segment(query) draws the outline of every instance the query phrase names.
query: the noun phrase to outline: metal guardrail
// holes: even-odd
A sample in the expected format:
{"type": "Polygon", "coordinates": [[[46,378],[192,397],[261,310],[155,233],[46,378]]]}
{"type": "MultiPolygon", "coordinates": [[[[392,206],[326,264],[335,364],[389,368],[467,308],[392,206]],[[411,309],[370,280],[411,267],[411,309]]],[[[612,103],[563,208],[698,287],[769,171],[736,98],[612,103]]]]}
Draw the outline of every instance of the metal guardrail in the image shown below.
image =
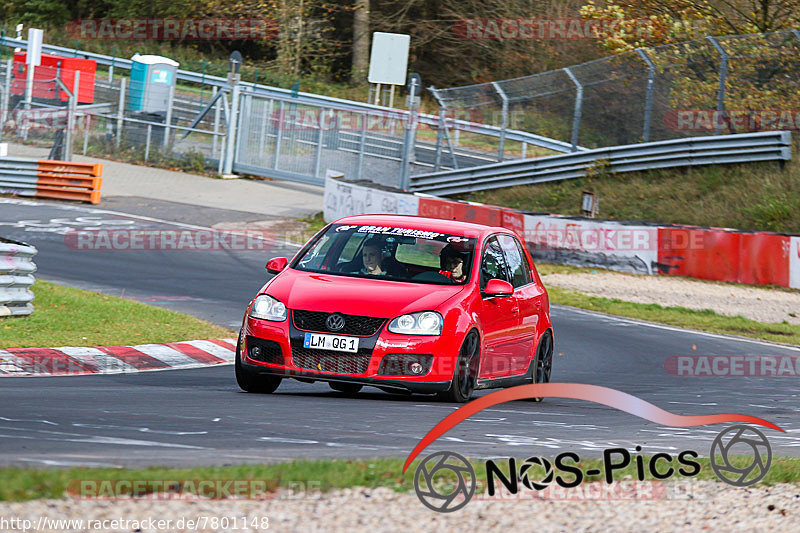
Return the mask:
{"type": "MultiPolygon", "coordinates": [[[[247,82],[240,82],[243,91],[255,95],[281,100],[287,100],[294,104],[299,104],[338,110],[399,115],[403,120],[407,119],[408,111],[343,99],[303,92],[295,92],[291,90],[247,82]]],[[[569,143],[519,130],[513,130],[461,120],[453,120],[447,119],[448,129],[461,129],[475,133],[533,145],[559,152],[570,152],[574,147],[569,143]]],[[[42,44],[42,52],[64,56],[78,56],[95,60],[98,64],[131,70],[131,60],[46,44],[42,44]]],[[[199,84],[205,84],[227,90],[229,86],[227,78],[178,69],[177,80],[199,84]]],[[[438,127],[440,120],[439,115],[417,114],[418,123],[438,127]]],[[[27,49],[27,40],[1,37],[0,45],[27,49]]]]}
{"type": "Polygon", "coordinates": [[[789,161],[792,157],[792,140],[790,131],[772,131],[719,136],[707,136],[603,148],[569,154],[491,164],[478,167],[416,175],[410,177],[410,191],[447,195],[583,177],[591,166],[600,166],[608,172],[613,173],[710,164],[724,164],[766,161],[789,161]]]}
{"type": "Polygon", "coordinates": [[[0,237],[0,317],[11,316],[30,315],[34,309],[32,303],[34,295],[30,288],[35,279],[33,274],[37,269],[33,259],[37,252],[35,247],[19,242],[0,237]]]}

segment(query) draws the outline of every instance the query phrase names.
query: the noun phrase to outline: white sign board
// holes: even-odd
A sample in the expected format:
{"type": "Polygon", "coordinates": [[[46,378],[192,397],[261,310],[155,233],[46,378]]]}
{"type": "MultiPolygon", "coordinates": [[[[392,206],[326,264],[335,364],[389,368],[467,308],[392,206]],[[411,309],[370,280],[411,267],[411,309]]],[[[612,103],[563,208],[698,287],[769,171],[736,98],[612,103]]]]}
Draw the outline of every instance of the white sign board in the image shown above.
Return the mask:
{"type": "Polygon", "coordinates": [[[41,62],[41,58],[43,38],[43,30],[39,29],[31,28],[28,31],[28,45],[26,57],[26,62],[28,65],[39,66],[41,62]]]}
{"type": "Polygon", "coordinates": [[[324,204],[324,218],[326,222],[331,222],[346,216],[361,214],[397,214],[418,215],[419,198],[413,194],[403,193],[396,193],[353,184],[346,183],[330,177],[335,174],[329,173],[325,181],[324,204]]]}
{"type": "Polygon", "coordinates": [[[789,285],[791,288],[800,289],[800,237],[792,236],[794,237],[790,237],[790,256],[789,260],[790,276],[790,280],[789,285]]]}
{"type": "Polygon", "coordinates": [[[379,32],[373,33],[368,82],[377,84],[406,85],[407,68],[410,40],[411,35],[379,32]]]}

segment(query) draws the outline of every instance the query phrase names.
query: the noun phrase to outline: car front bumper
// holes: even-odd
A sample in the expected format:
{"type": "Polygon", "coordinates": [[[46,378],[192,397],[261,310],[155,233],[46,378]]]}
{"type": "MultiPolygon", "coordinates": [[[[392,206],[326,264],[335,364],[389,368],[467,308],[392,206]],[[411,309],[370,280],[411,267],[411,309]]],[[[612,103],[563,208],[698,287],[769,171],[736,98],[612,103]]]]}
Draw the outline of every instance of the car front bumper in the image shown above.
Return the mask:
{"type": "Polygon", "coordinates": [[[243,332],[241,362],[248,371],[262,374],[299,379],[305,381],[321,381],[350,383],[424,394],[431,394],[449,389],[462,340],[453,336],[422,336],[400,335],[387,332],[385,323],[376,334],[370,337],[359,336],[359,351],[356,355],[345,352],[316,352],[303,347],[304,333],[321,333],[296,329],[291,316],[283,322],[274,322],[246,317],[243,332]],[[431,357],[430,369],[419,375],[386,375],[380,366],[386,355],[411,354],[431,357]],[[248,337],[256,341],[267,341],[280,345],[280,357],[274,362],[253,359],[249,354],[248,337]],[[340,357],[343,362],[349,358],[361,360],[359,364],[354,366],[348,372],[342,365],[338,365],[340,357]],[[309,364],[318,353],[328,368],[319,365],[309,364]],[[346,371],[334,371],[339,368],[346,371]]]}

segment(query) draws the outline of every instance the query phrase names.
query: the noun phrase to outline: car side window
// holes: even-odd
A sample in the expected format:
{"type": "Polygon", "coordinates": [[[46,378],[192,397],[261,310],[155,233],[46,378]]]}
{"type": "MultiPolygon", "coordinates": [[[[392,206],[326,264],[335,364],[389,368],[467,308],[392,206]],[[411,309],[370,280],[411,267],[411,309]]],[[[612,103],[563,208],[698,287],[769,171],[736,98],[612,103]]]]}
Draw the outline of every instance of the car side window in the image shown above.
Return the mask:
{"type": "Polygon", "coordinates": [[[517,239],[509,235],[500,235],[498,239],[505,256],[508,269],[511,279],[510,281],[515,288],[528,284],[531,280],[530,268],[528,264],[527,259],[517,239]]]}
{"type": "Polygon", "coordinates": [[[507,281],[509,280],[506,267],[506,261],[501,247],[496,237],[492,237],[487,242],[485,246],[481,264],[480,281],[480,288],[483,290],[490,279],[501,279],[507,281]]]}

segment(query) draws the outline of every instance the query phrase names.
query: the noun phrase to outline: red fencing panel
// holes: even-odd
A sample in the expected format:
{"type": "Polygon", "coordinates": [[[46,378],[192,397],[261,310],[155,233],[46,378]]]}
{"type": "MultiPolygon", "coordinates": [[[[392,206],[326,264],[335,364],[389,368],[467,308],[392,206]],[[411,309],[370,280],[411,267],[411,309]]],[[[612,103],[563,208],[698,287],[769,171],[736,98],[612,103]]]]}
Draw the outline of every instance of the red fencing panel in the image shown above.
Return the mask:
{"type": "Polygon", "coordinates": [[[443,219],[454,219],[456,215],[456,206],[459,204],[456,202],[432,198],[421,197],[419,200],[418,215],[425,217],[443,219]]]}
{"type": "Polygon", "coordinates": [[[790,237],[766,233],[742,233],[740,237],[739,264],[739,282],[749,284],[774,284],[788,287],[790,275],[789,260],[790,237]]]}
{"type": "Polygon", "coordinates": [[[501,226],[512,230],[522,237],[525,237],[524,217],[523,213],[512,210],[502,209],[502,219],[501,226]]]}
{"type": "Polygon", "coordinates": [[[658,271],[663,274],[679,275],[719,281],[738,281],[739,259],[739,233],[718,230],[686,228],[659,228],[658,271]]]}
{"type": "Polygon", "coordinates": [[[503,212],[502,208],[497,207],[431,198],[421,197],[419,201],[419,215],[421,216],[434,218],[456,220],[492,226],[500,226],[503,218],[503,212]]]}

